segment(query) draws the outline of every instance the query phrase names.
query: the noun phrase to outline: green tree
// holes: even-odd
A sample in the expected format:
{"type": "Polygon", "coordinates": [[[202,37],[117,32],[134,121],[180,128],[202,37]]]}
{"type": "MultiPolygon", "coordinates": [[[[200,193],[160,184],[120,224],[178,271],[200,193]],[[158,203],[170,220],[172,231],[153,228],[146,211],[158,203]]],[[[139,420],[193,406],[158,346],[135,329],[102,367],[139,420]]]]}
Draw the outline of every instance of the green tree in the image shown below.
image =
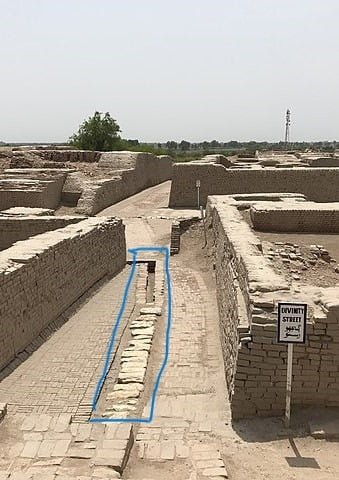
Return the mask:
{"type": "Polygon", "coordinates": [[[129,146],[138,146],[139,144],[139,143],[138,139],[128,139],[127,141],[126,139],[126,144],[129,146]]]}
{"type": "Polygon", "coordinates": [[[179,146],[182,151],[186,151],[190,149],[190,144],[191,146],[190,142],[183,140],[181,141],[179,146]]]}
{"type": "Polygon", "coordinates": [[[216,140],[212,140],[210,143],[210,147],[214,149],[217,148],[221,147],[220,146],[220,143],[216,140]]]}
{"type": "Polygon", "coordinates": [[[178,146],[177,142],[173,141],[167,141],[166,144],[167,149],[170,150],[176,150],[178,146]]]}
{"type": "Polygon", "coordinates": [[[116,121],[110,116],[109,112],[103,113],[96,111],[93,116],[84,121],[80,126],[77,133],[72,135],[69,140],[70,144],[81,149],[99,151],[110,151],[119,148],[121,139],[118,133],[121,131],[119,126],[116,121]]]}

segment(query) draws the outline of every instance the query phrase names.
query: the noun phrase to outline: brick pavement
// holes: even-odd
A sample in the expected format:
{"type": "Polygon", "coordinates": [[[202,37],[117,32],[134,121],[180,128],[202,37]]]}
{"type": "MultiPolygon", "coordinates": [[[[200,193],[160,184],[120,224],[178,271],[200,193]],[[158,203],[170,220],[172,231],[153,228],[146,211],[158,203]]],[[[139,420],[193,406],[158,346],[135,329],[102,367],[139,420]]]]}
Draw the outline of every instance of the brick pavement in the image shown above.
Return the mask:
{"type": "MultiPolygon", "coordinates": [[[[77,413],[82,400],[88,401],[89,388],[92,394],[99,364],[106,349],[106,344],[111,328],[107,313],[114,312],[119,304],[127,273],[127,269],[101,289],[56,333],[0,384],[0,402],[8,402],[9,413],[1,425],[0,450],[0,479],[19,480],[69,480],[77,478],[82,480],[119,478],[119,473],[125,466],[134,435],[136,440],[123,477],[131,479],[172,479],[174,473],[179,480],[217,479],[225,478],[226,472],[220,452],[224,435],[224,424],[229,418],[221,352],[215,299],[210,299],[202,277],[190,268],[183,266],[180,257],[171,260],[174,308],[169,362],[159,390],[154,422],[140,427],[128,425],[79,424],[69,423],[71,415],[77,413]],[[113,287],[117,296],[110,295],[113,287]]],[[[127,224],[128,246],[167,244],[169,239],[170,223],[167,219],[132,219],[127,224]]],[[[144,414],[150,412],[147,404],[144,414]]]]}
{"type": "MultiPolygon", "coordinates": [[[[222,363],[215,299],[210,297],[200,274],[182,265],[179,257],[171,262],[174,310],[169,362],[160,387],[154,420],[152,424],[134,428],[136,439],[130,463],[123,476],[132,479],[153,478],[168,478],[175,467],[179,468],[178,480],[218,479],[227,477],[221,454],[225,423],[229,420],[222,363]]],[[[4,426],[10,431],[18,431],[17,436],[9,441],[0,442],[0,478],[6,478],[7,472],[12,471],[26,475],[17,478],[69,480],[73,478],[116,478],[117,473],[111,467],[121,471],[125,465],[133,437],[132,428],[125,439],[117,438],[112,425],[69,424],[69,406],[73,404],[67,399],[62,400],[62,409],[56,413],[49,393],[37,394],[42,383],[37,383],[35,413],[25,416],[19,413],[9,415],[4,426]],[[51,402],[46,410],[38,408],[43,400],[51,402]]],[[[47,357],[53,350],[60,366],[69,359],[79,358],[79,364],[84,365],[83,350],[84,329],[90,338],[94,329],[88,329],[89,322],[95,322],[100,335],[93,339],[93,348],[98,348],[98,340],[108,334],[103,319],[103,304],[109,304],[113,310],[116,306],[112,299],[111,290],[108,283],[58,332],[11,375],[7,381],[14,380],[4,400],[9,401],[9,409],[13,412],[13,398],[19,399],[23,407],[28,407],[30,400],[25,400],[25,393],[14,388],[19,383],[26,388],[29,383],[39,382],[41,371],[45,373],[43,380],[47,378],[47,357]],[[63,356],[68,351],[68,357],[60,357],[56,350],[56,344],[64,346],[60,350],[63,356]],[[100,314],[93,317],[93,311],[100,314]]],[[[126,271],[115,279],[116,292],[122,288],[126,277],[126,271]]],[[[57,378],[67,368],[49,368],[49,376],[57,378]]],[[[93,359],[94,363],[98,361],[99,355],[98,350],[93,359]]],[[[80,379],[73,383],[83,389],[80,379]]],[[[77,379],[81,368],[73,371],[77,379]]],[[[71,398],[74,406],[79,401],[71,398]]],[[[150,410],[147,404],[144,415],[150,410]]],[[[5,391],[2,381],[1,392],[5,391]]]]}
{"type": "Polygon", "coordinates": [[[79,479],[83,480],[120,478],[120,474],[126,463],[133,440],[132,427],[126,424],[114,425],[92,424],[87,423],[79,424],[70,423],[71,417],[68,413],[55,416],[44,414],[32,414],[28,416],[18,414],[8,418],[5,427],[4,433],[17,431],[16,439],[9,435],[5,441],[0,441],[0,479],[21,480],[64,480],[79,479]]]}
{"type": "MultiPolygon", "coordinates": [[[[215,300],[211,298],[200,274],[192,269],[182,266],[179,257],[171,262],[171,270],[173,289],[173,324],[171,333],[170,356],[168,365],[160,387],[156,408],[155,420],[150,424],[139,428],[136,437],[136,446],[131,463],[126,472],[128,479],[141,478],[139,472],[144,471],[144,478],[170,478],[176,465],[180,469],[177,478],[181,480],[206,479],[211,478],[216,479],[227,478],[227,472],[220,452],[227,434],[225,425],[230,420],[222,358],[219,336],[219,330],[215,300]]],[[[146,406],[144,414],[150,407],[146,406]]]]}
{"type": "MultiPolygon", "coordinates": [[[[9,414],[20,413],[39,413],[58,414],[63,413],[76,414],[81,404],[90,405],[95,385],[101,371],[104,356],[114,320],[120,304],[129,269],[127,268],[95,292],[91,296],[66,323],[24,362],[0,383],[0,402],[7,402],[9,414]]],[[[130,299],[126,308],[126,318],[130,316],[134,304],[135,286],[131,290],[130,299]]]]}
{"type": "MultiPolygon", "coordinates": [[[[9,478],[14,480],[39,479],[47,479],[70,480],[74,478],[85,480],[89,478],[116,478],[125,465],[133,439],[131,425],[101,425],[85,423],[70,423],[83,415],[85,409],[88,417],[91,407],[92,396],[103,365],[103,361],[111,331],[122,297],[130,267],[126,267],[122,272],[92,293],[67,322],[28,358],[0,383],[0,402],[8,402],[8,414],[3,421],[0,439],[0,479],[9,478]]],[[[124,316],[115,346],[119,344],[119,338],[134,309],[136,289],[134,281],[132,285],[124,316]]]]}

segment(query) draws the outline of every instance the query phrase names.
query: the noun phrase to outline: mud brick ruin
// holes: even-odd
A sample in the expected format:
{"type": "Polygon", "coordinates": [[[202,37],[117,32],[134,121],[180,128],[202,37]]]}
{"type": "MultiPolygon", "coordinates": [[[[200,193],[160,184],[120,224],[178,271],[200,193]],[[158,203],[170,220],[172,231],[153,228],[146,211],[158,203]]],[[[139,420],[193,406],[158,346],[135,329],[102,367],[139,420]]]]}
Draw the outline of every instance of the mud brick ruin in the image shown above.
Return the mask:
{"type": "Polygon", "coordinates": [[[171,158],[159,157],[145,153],[115,152],[101,154],[97,152],[36,150],[26,150],[12,153],[10,166],[16,167],[20,161],[28,168],[6,168],[0,178],[0,291],[1,320],[0,325],[0,370],[4,368],[38,336],[42,330],[61,315],[93,285],[105,276],[117,273],[126,265],[126,253],[124,227],[121,221],[113,218],[88,218],[81,214],[92,215],[106,207],[141,190],[169,179],[171,175],[171,158]],[[106,179],[98,181],[86,179],[75,168],[64,168],[65,162],[95,162],[104,169],[106,179]],[[73,207],[73,215],[59,215],[54,212],[62,203],[73,207]],[[38,162],[57,164],[61,162],[62,168],[35,168],[38,162]]]}
{"type": "Polygon", "coordinates": [[[193,207],[197,201],[196,180],[200,180],[200,202],[205,205],[210,232],[210,247],[215,260],[217,292],[225,369],[233,419],[254,416],[282,415],[285,407],[286,383],[286,346],[277,343],[277,305],[279,301],[306,302],[309,306],[306,344],[295,347],[292,404],[297,405],[339,406],[339,283],[338,248],[334,248],[336,259],[332,258],[323,246],[308,245],[308,234],[318,234],[320,243],[327,234],[339,234],[339,169],[334,167],[338,161],[337,157],[296,157],[278,155],[248,159],[230,158],[225,160],[219,156],[209,156],[200,161],[174,165],[170,202],[171,207],[193,207]],[[309,250],[308,261],[302,257],[296,238],[303,243],[303,250],[309,250]],[[317,278],[318,267],[321,280],[308,275],[312,270],[317,278]],[[277,252],[277,244],[282,247],[277,252]]]}
{"type": "Polygon", "coordinates": [[[0,193],[0,447],[0,479],[23,473],[39,468],[49,468],[56,479],[65,473],[68,480],[81,471],[85,478],[118,478],[123,472],[135,445],[142,461],[188,459],[196,478],[228,478],[219,446],[203,452],[201,440],[213,435],[213,443],[225,426],[246,418],[281,417],[285,410],[287,347],[277,342],[277,305],[282,301],[308,304],[306,343],[294,346],[292,407],[339,407],[339,156],[320,153],[262,153],[252,157],[209,155],[198,161],[173,164],[171,157],[132,152],[92,152],[62,149],[21,149],[1,154],[0,193]],[[170,294],[173,311],[170,351],[164,377],[160,378],[155,423],[144,427],[128,422],[128,418],[146,418],[150,411],[152,386],[162,361],[170,294]],[[208,311],[213,302],[194,261],[207,263],[201,271],[212,279],[215,308],[208,311]],[[172,255],[173,277],[168,284],[166,251],[172,255]],[[224,385],[228,392],[216,400],[213,394],[224,385]],[[1,431],[15,432],[1,441],[1,431]],[[226,415],[228,394],[231,419],[226,415]],[[118,420],[122,423],[105,424],[105,420],[118,420]],[[152,251],[143,247],[169,247],[152,251]]]}

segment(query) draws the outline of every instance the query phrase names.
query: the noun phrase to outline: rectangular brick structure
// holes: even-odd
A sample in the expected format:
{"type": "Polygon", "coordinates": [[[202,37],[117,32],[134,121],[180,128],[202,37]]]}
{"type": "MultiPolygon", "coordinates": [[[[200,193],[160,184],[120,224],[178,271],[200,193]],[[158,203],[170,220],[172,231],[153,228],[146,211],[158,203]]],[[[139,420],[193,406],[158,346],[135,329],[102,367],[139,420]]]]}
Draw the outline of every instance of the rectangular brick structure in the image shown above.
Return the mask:
{"type": "Polygon", "coordinates": [[[253,226],[258,230],[263,231],[288,232],[308,232],[331,233],[339,233],[339,204],[332,203],[296,202],[275,204],[265,203],[253,205],[250,210],[250,215],[253,226]]]}
{"type": "Polygon", "coordinates": [[[293,371],[292,405],[339,406],[339,299],[339,287],[313,288],[302,286],[296,291],[292,290],[283,276],[274,271],[268,259],[262,254],[261,243],[237,210],[226,197],[210,196],[207,205],[208,221],[212,231],[217,285],[217,295],[220,319],[220,330],[226,377],[230,398],[233,419],[255,416],[271,416],[283,414],[285,405],[287,357],[287,347],[277,343],[277,302],[282,301],[307,302],[309,309],[309,317],[307,323],[306,344],[294,346],[293,371]]]}
{"type": "Polygon", "coordinates": [[[195,206],[197,201],[196,180],[201,180],[200,199],[202,204],[206,205],[207,195],[229,195],[233,194],[283,192],[304,194],[310,200],[318,202],[334,202],[339,201],[339,168],[318,168],[312,167],[286,168],[262,167],[235,169],[226,168],[222,165],[218,164],[191,162],[193,163],[182,163],[173,165],[173,173],[169,207],[190,207],[195,206]]]}
{"type": "Polygon", "coordinates": [[[4,251],[0,255],[0,369],[5,367],[11,360],[39,335],[42,330],[59,316],[94,284],[106,275],[111,275],[122,269],[126,262],[126,252],[124,226],[120,219],[100,217],[88,219],[52,232],[48,232],[18,243],[4,251]]]}
{"type": "Polygon", "coordinates": [[[77,216],[64,216],[60,217],[50,216],[10,216],[0,215],[0,250],[4,250],[14,244],[15,242],[28,239],[28,238],[48,231],[52,231],[64,227],[68,225],[77,223],[85,219],[85,217],[77,216]]]}

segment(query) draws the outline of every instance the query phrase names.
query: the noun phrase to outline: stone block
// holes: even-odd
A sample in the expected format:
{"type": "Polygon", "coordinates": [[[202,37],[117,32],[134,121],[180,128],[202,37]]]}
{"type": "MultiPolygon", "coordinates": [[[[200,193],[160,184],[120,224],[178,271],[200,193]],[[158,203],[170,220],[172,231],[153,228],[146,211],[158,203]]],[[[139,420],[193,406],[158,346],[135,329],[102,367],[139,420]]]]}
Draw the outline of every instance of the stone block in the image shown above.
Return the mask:
{"type": "Polygon", "coordinates": [[[206,477],[213,478],[217,477],[226,478],[227,480],[228,476],[228,475],[225,467],[218,467],[214,468],[208,468],[202,471],[202,475],[206,477]]]}
{"type": "Polygon", "coordinates": [[[35,458],[37,454],[41,444],[41,442],[37,441],[31,441],[31,440],[26,442],[20,456],[26,458],[35,458]]]}

